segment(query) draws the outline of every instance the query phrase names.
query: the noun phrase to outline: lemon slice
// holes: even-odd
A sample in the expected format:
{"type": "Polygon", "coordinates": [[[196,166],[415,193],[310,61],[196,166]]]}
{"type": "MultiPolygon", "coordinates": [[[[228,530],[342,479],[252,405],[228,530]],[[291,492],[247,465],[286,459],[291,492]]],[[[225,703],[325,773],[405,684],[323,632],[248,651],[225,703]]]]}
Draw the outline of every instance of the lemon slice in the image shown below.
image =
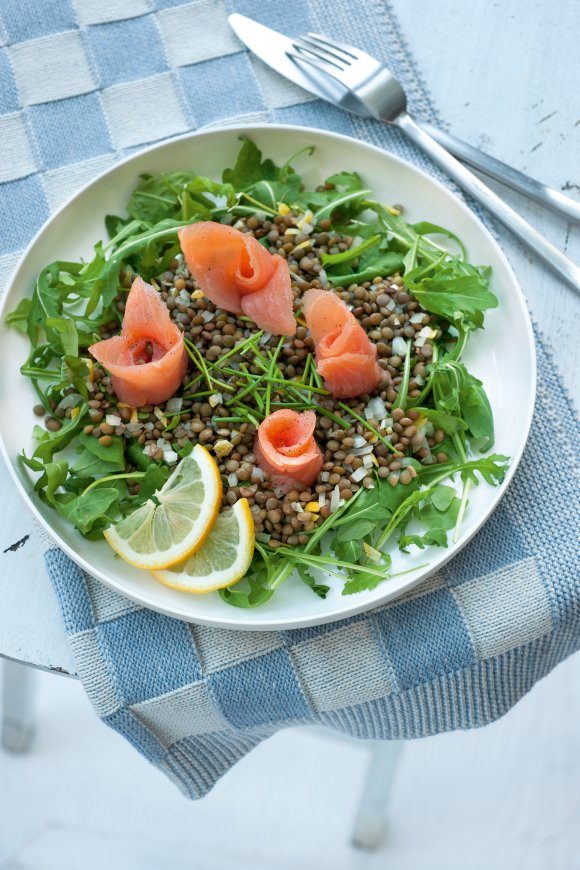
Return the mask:
{"type": "Polygon", "coordinates": [[[181,461],[162,488],[139,508],[115,525],[108,528],[103,534],[111,547],[125,560],[136,567],[152,570],[166,568],[184,560],[202,545],[215,521],[222,498],[222,485],[217,465],[206,449],[200,445],[196,445],[191,453],[181,461]]]}
{"type": "Polygon", "coordinates": [[[153,572],[154,577],[165,585],[190,593],[201,594],[231,585],[241,579],[248,569],[253,556],[255,536],[253,520],[247,499],[240,499],[232,508],[226,510],[220,514],[201,548],[181,564],[167,570],[153,572]]]}

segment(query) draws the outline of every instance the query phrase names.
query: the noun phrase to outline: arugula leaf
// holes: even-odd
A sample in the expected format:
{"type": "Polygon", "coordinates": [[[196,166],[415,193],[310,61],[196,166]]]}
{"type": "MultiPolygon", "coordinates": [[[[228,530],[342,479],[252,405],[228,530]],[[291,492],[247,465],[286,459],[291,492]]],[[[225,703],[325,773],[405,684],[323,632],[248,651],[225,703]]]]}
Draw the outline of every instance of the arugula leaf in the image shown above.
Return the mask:
{"type": "Polygon", "coordinates": [[[456,492],[453,487],[447,486],[442,484],[436,487],[431,494],[430,501],[437,511],[442,512],[447,510],[456,496],[456,492]]]}
{"type": "Polygon", "coordinates": [[[420,236],[427,236],[433,234],[442,235],[454,241],[459,247],[463,260],[467,260],[467,252],[464,244],[460,238],[450,230],[446,228],[428,221],[423,221],[412,224],[413,228],[420,236]]]}
{"type": "MultiPolygon", "coordinates": [[[[374,524],[385,517],[386,509],[379,499],[380,487],[375,486],[375,488],[364,490],[351,509],[335,522],[334,527],[338,528],[342,527],[347,528],[353,524],[362,521],[370,521],[374,524]]],[[[346,541],[352,539],[343,535],[339,535],[339,540],[346,541]]]]}
{"type": "Polygon", "coordinates": [[[405,282],[408,288],[425,309],[452,322],[462,317],[477,327],[483,326],[483,312],[488,309],[497,307],[498,303],[497,297],[489,290],[490,269],[465,263],[455,257],[441,264],[439,268],[430,274],[425,274],[425,270],[420,267],[405,275],[405,282]]]}
{"type": "Polygon", "coordinates": [[[318,583],[315,577],[313,576],[311,567],[302,563],[298,563],[296,566],[297,572],[301,580],[319,597],[325,599],[330,589],[328,585],[318,583]]]}
{"type": "Polygon", "coordinates": [[[227,603],[233,606],[246,609],[256,607],[267,602],[275,594],[275,588],[271,586],[276,571],[276,567],[281,560],[269,554],[260,546],[256,543],[256,548],[250,568],[244,578],[233,586],[217,590],[220,597],[227,603]]]}
{"type": "Polygon", "coordinates": [[[482,452],[492,448],[494,441],[494,425],[492,409],[481,381],[471,374],[462,363],[444,358],[441,362],[432,365],[431,380],[437,407],[445,413],[455,413],[462,417],[471,436],[482,441],[480,447],[482,452]]]}
{"type": "Polygon", "coordinates": [[[380,242],[382,237],[379,233],[365,240],[353,248],[334,254],[322,253],[322,263],[325,268],[330,266],[343,265],[349,263],[353,260],[358,259],[362,253],[375,246],[380,242]]]}
{"type": "Polygon", "coordinates": [[[123,471],[125,466],[123,439],[117,436],[112,436],[112,443],[108,446],[102,445],[98,439],[92,436],[81,433],[79,437],[79,445],[77,449],[79,457],[71,469],[78,476],[86,478],[110,474],[123,471]]]}
{"type": "Polygon", "coordinates": [[[327,272],[328,281],[335,286],[347,287],[352,284],[370,281],[377,276],[386,277],[396,273],[403,267],[403,258],[400,253],[393,251],[382,251],[374,249],[366,252],[360,257],[358,270],[354,272],[346,272],[337,269],[327,272]]]}
{"type": "Polygon", "coordinates": [[[383,554],[383,558],[378,562],[372,562],[372,568],[384,568],[384,576],[378,576],[377,574],[368,572],[358,572],[346,581],[342,591],[342,595],[348,595],[363,591],[373,590],[388,577],[391,566],[391,557],[387,554],[383,554]]]}
{"type": "Polygon", "coordinates": [[[156,177],[144,173],[138,186],[133,192],[126,207],[127,213],[132,217],[152,224],[173,215],[178,205],[178,201],[173,191],[169,189],[162,176],[156,177]]]}
{"type": "Polygon", "coordinates": [[[81,406],[78,414],[75,418],[67,419],[59,430],[55,432],[51,432],[44,430],[39,426],[35,426],[32,433],[37,445],[33,454],[34,458],[43,462],[50,462],[55,454],[66,447],[82,428],[84,424],[84,417],[89,408],[85,401],[81,406]]]}
{"type": "MultiPolygon", "coordinates": [[[[140,487],[138,495],[132,497],[132,506],[139,506],[144,503],[159,490],[160,490],[170,476],[172,469],[166,465],[159,465],[150,461],[146,469],[144,477],[139,481],[140,487]]],[[[141,445],[135,445],[141,450],[141,445]]]]}
{"type": "Polygon", "coordinates": [[[243,143],[233,167],[225,169],[222,174],[223,182],[231,185],[237,190],[243,190],[263,180],[268,181],[276,181],[279,176],[279,170],[270,158],[262,160],[262,153],[252,140],[242,137],[243,143]]]}
{"type": "Polygon", "coordinates": [[[408,553],[411,545],[414,545],[422,550],[427,546],[438,546],[444,548],[448,547],[448,534],[446,530],[442,528],[436,528],[426,531],[423,535],[415,534],[403,534],[399,539],[398,545],[401,552],[408,553]]]}
{"type": "Polygon", "coordinates": [[[5,321],[8,325],[12,326],[20,332],[27,335],[28,322],[32,305],[31,299],[27,298],[22,298],[15,309],[6,316],[5,321]]]}
{"type": "Polygon", "coordinates": [[[100,527],[107,527],[111,521],[107,515],[109,509],[119,501],[119,491],[115,488],[97,487],[85,495],[74,496],[69,493],[55,496],[55,502],[59,512],[72,522],[84,535],[93,530],[94,525],[98,522],[100,527]]]}
{"type": "Polygon", "coordinates": [[[54,333],[58,336],[64,354],[74,357],[78,357],[78,335],[76,327],[74,323],[70,318],[62,317],[52,317],[44,321],[48,331],[54,333]]]}
{"type": "Polygon", "coordinates": [[[435,429],[441,429],[448,435],[452,435],[460,431],[464,431],[468,428],[466,422],[459,417],[453,415],[447,412],[436,409],[422,407],[418,407],[414,409],[418,411],[422,418],[431,423],[435,429]]]}
{"type": "Polygon", "coordinates": [[[55,501],[54,496],[57,490],[65,483],[68,473],[68,463],[64,461],[42,463],[22,456],[22,462],[33,470],[43,472],[36,482],[34,488],[45,500],[54,505],[55,501]]]}

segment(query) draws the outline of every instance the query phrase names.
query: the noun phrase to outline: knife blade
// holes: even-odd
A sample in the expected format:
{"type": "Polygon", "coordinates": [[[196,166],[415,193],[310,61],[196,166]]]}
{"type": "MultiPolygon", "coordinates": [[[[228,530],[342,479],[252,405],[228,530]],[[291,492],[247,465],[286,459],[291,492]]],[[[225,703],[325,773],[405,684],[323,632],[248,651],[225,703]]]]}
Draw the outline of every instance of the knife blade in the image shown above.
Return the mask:
{"type": "Polygon", "coordinates": [[[305,90],[320,98],[333,103],[340,103],[346,95],[345,90],[330,77],[311,69],[304,71],[287,53],[293,46],[293,40],[285,35],[256,21],[238,13],[229,14],[229,23],[242,42],[262,61],[276,72],[305,90]]]}

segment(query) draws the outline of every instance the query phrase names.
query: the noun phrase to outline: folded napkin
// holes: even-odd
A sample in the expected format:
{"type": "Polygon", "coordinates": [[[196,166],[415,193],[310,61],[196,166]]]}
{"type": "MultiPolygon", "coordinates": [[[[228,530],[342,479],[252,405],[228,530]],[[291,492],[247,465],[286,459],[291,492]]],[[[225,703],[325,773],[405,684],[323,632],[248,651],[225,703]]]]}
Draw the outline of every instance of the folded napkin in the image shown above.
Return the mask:
{"type": "MultiPolygon", "coordinates": [[[[296,724],[322,724],[359,738],[409,738],[486,724],[504,713],[540,678],[580,645],[580,584],[578,578],[578,492],[572,476],[578,435],[577,422],[544,343],[537,337],[539,376],[538,401],[528,448],[506,496],[475,540],[439,573],[406,596],[366,614],[325,626],[284,632],[241,633],[189,625],[134,605],[85,574],[57,549],[49,550],[45,560],[60,603],[78,674],[98,714],[192,798],[200,797],[247,751],[280,728],[296,724]]],[[[247,12],[284,31],[331,30],[337,37],[363,45],[390,64],[405,86],[415,116],[440,123],[387,2],[359,0],[355,17],[349,0],[334,0],[331,19],[324,0],[296,0],[291,5],[203,0],[184,6],[177,0],[127,4],[117,0],[54,2],[42,0],[24,9],[8,0],[0,0],[0,145],[7,157],[0,168],[0,193],[5,221],[0,244],[0,261],[5,271],[54,207],[82,183],[136,147],[207,124],[272,120],[318,126],[357,136],[397,152],[441,178],[440,173],[393,129],[352,117],[312,99],[248,56],[227,25],[227,11],[247,12]]]]}

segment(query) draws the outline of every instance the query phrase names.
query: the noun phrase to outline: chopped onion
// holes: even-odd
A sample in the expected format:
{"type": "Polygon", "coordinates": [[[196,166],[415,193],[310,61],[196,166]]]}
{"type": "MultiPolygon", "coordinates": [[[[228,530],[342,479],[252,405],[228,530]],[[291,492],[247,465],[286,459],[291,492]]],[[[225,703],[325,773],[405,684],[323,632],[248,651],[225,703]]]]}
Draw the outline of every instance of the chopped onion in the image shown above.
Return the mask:
{"type": "Polygon", "coordinates": [[[166,413],[176,413],[180,411],[182,407],[183,401],[182,397],[173,397],[167,401],[165,409],[166,413]]]}
{"type": "Polygon", "coordinates": [[[370,470],[364,467],[364,465],[354,471],[351,476],[351,480],[354,482],[360,482],[364,478],[370,474],[370,470]]]}
{"type": "Polygon", "coordinates": [[[105,419],[107,424],[111,426],[117,427],[117,426],[121,425],[122,421],[120,417],[114,414],[107,414],[105,419]]]}
{"type": "Polygon", "coordinates": [[[371,560],[376,562],[380,562],[383,558],[382,553],[367,543],[365,541],[363,544],[363,548],[366,554],[371,560]]]}
{"type": "Polygon", "coordinates": [[[406,356],[407,352],[407,344],[405,340],[400,336],[398,336],[393,339],[392,344],[393,355],[406,356]]]}
{"type": "Polygon", "coordinates": [[[322,268],[318,274],[318,280],[321,286],[326,286],[328,283],[328,277],[326,271],[322,268]]]}
{"type": "Polygon", "coordinates": [[[303,506],[298,502],[292,502],[292,507],[295,512],[299,513],[303,511],[303,506]]]}
{"type": "Polygon", "coordinates": [[[214,408],[223,403],[223,395],[220,393],[216,393],[209,396],[208,402],[212,408],[214,408]]]}
{"type": "Polygon", "coordinates": [[[340,505],[340,492],[337,484],[332,491],[330,502],[330,512],[333,513],[337,511],[340,505]]]}
{"type": "Polygon", "coordinates": [[[410,319],[410,323],[422,323],[425,316],[426,315],[422,312],[414,312],[411,317],[410,319]]]}
{"type": "Polygon", "coordinates": [[[163,457],[164,461],[168,464],[174,464],[178,461],[179,457],[177,453],[170,449],[171,450],[164,451],[163,457]]]}
{"type": "Polygon", "coordinates": [[[319,507],[321,508],[326,506],[326,495],[325,493],[322,493],[318,494],[318,499],[319,507]]]}
{"type": "Polygon", "coordinates": [[[235,487],[238,483],[238,479],[237,474],[233,473],[229,473],[227,478],[228,484],[231,487],[235,487]]]}
{"type": "MultiPolygon", "coordinates": [[[[58,408],[64,410],[75,407],[82,402],[81,396],[77,393],[71,393],[73,394],[68,394],[64,397],[61,400],[58,404],[58,408]]],[[[114,425],[119,425],[117,424],[111,424],[114,425]]]]}
{"type": "Polygon", "coordinates": [[[214,313],[206,309],[201,312],[201,313],[204,323],[207,323],[214,319],[214,313]]]}
{"type": "Polygon", "coordinates": [[[324,483],[328,483],[330,475],[330,472],[326,471],[321,473],[320,478],[323,484],[324,483]]]}
{"type": "Polygon", "coordinates": [[[364,447],[356,448],[351,448],[350,453],[354,456],[364,456],[369,454],[373,452],[373,445],[367,443],[364,447]]]}
{"type": "Polygon", "coordinates": [[[259,344],[262,345],[266,344],[270,339],[273,335],[269,332],[264,332],[264,333],[259,340],[259,344]]]}
{"type": "Polygon", "coordinates": [[[259,481],[264,482],[264,472],[260,467],[256,466],[252,469],[251,477],[253,481],[259,481]]]}
{"type": "Polygon", "coordinates": [[[390,311],[394,310],[396,306],[396,304],[395,300],[391,298],[386,304],[384,307],[390,311]]]}
{"type": "Polygon", "coordinates": [[[416,374],[413,378],[416,385],[420,387],[424,385],[425,383],[425,379],[421,376],[416,374]]]}
{"type": "Polygon", "coordinates": [[[364,409],[364,414],[367,420],[374,419],[378,420],[382,418],[387,414],[387,410],[384,401],[379,397],[372,398],[364,409]]]}
{"type": "Polygon", "coordinates": [[[365,446],[366,446],[367,442],[363,435],[355,435],[353,441],[354,439],[354,446],[355,448],[359,448],[365,446]]]}
{"type": "Polygon", "coordinates": [[[367,468],[372,468],[373,464],[373,455],[372,453],[368,453],[363,456],[363,467],[369,469],[367,468]]]}
{"type": "Polygon", "coordinates": [[[179,299],[181,299],[183,303],[188,303],[191,301],[191,297],[189,292],[185,289],[181,289],[179,292],[179,299]]]}

